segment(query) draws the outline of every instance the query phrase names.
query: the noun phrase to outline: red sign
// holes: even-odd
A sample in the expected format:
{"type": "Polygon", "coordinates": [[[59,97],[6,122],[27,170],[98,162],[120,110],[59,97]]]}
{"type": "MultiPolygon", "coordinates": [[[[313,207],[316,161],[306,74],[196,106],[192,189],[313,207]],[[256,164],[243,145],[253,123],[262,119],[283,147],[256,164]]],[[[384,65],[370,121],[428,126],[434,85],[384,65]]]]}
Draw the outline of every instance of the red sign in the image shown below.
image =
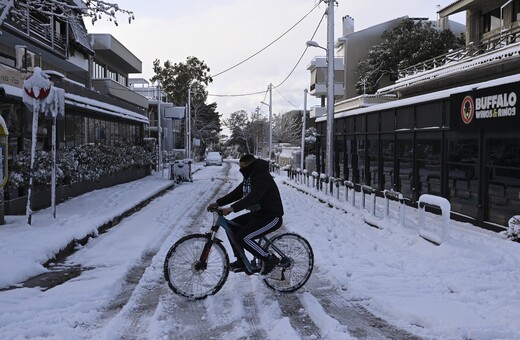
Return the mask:
{"type": "Polygon", "coordinates": [[[475,108],[473,99],[471,96],[467,96],[463,99],[461,107],[461,115],[462,121],[466,124],[470,124],[473,119],[474,115],[475,108]]]}

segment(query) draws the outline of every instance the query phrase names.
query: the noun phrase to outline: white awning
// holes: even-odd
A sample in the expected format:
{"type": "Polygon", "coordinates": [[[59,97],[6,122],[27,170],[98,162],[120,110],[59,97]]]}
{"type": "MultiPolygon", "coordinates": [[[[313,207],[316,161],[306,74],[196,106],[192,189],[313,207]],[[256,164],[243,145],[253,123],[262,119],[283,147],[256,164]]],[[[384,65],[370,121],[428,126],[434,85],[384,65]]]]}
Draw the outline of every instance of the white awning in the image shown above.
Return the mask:
{"type": "MultiPolygon", "coordinates": [[[[123,119],[135,121],[146,124],[149,124],[149,120],[147,117],[135,112],[113,105],[96,100],[81,96],[68,93],[65,93],[65,104],[93,111],[114,117],[118,117],[123,119]]],[[[7,96],[18,98],[22,101],[23,90],[24,89],[5,84],[0,84],[0,89],[7,96]]]]}

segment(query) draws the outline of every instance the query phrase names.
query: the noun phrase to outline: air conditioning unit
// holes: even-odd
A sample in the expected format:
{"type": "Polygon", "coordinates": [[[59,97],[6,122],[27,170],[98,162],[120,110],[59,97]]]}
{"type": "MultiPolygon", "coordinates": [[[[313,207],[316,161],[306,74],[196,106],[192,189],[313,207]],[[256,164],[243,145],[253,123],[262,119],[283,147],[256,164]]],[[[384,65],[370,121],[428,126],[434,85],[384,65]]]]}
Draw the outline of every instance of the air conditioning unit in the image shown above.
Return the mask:
{"type": "Polygon", "coordinates": [[[22,45],[17,45],[15,46],[16,52],[16,68],[31,71],[34,69],[35,65],[35,53],[32,52],[27,50],[26,46],[22,45]]]}

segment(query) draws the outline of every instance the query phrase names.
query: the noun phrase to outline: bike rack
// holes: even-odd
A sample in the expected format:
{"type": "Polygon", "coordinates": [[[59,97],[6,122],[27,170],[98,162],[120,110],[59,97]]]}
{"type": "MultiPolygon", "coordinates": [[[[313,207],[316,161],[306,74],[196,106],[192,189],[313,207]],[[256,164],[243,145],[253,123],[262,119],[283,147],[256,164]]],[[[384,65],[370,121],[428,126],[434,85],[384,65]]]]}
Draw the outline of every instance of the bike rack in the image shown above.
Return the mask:
{"type": "Polygon", "coordinates": [[[353,182],[346,180],[345,179],[344,183],[346,190],[345,197],[347,202],[349,201],[348,196],[348,192],[350,188],[353,192],[352,199],[352,206],[355,207],[355,186],[353,182]]]}
{"type": "Polygon", "coordinates": [[[419,211],[419,235],[425,239],[439,246],[448,236],[448,230],[450,223],[450,217],[451,205],[449,201],[445,198],[428,194],[424,194],[420,196],[418,203],[419,211]],[[442,214],[440,232],[436,234],[435,230],[426,229],[425,222],[425,213],[426,213],[425,209],[427,206],[435,208],[440,209],[442,214]]]}
{"type": "Polygon", "coordinates": [[[399,218],[398,218],[400,226],[404,226],[405,208],[405,201],[403,195],[399,192],[398,192],[391,190],[384,190],[383,193],[385,200],[385,210],[384,217],[387,218],[389,217],[389,209],[390,211],[389,204],[390,206],[389,201],[392,200],[399,202],[399,218]]]}

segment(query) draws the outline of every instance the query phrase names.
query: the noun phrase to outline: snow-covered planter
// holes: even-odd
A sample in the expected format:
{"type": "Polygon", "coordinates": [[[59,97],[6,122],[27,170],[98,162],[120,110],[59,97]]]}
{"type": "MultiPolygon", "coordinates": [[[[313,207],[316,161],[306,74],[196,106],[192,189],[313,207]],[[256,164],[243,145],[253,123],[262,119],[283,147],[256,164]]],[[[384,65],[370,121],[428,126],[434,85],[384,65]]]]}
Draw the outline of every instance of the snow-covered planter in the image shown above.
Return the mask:
{"type": "Polygon", "coordinates": [[[506,232],[506,236],[511,240],[513,241],[520,242],[520,215],[516,215],[511,218],[508,223],[508,228],[506,232]]]}

